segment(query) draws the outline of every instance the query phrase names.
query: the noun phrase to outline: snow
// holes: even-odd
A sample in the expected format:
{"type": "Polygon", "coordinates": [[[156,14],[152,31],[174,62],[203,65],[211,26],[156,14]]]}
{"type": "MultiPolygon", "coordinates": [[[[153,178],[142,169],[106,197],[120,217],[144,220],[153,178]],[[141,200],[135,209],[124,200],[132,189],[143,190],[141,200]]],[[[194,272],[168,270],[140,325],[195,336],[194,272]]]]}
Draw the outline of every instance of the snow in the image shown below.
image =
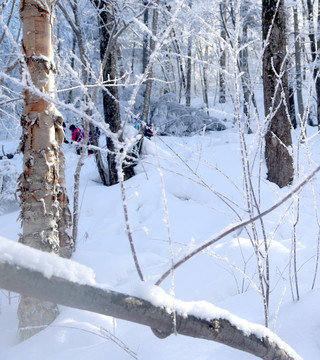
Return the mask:
{"type": "MultiPolygon", "coordinates": [[[[277,335],[272,335],[264,327],[263,301],[259,287],[257,263],[251,241],[245,228],[234,232],[201,252],[179,267],[174,274],[174,293],[170,276],[158,287],[152,286],[170,266],[172,259],[176,262],[232,224],[248,218],[244,193],[239,139],[236,129],[232,129],[184,138],[168,137],[144,141],[143,162],[136,167],[136,176],[125,183],[129,218],[138,258],[146,283],[139,283],[126,233],[120,187],[116,185],[109,188],[102,186],[92,155],[87,157],[81,173],[80,218],[77,249],[71,262],[43,254],[45,261],[32,249],[26,249],[16,242],[20,231],[19,210],[11,209],[0,215],[0,259],[14,259],[22,265],[39,269],[47,276],[60,276],[73,281],[90,284],[142,297],[172,312],[173,308],[182,314],[192,314],[201,318],[219,317],[229,319],[247,332],[263,336],[268,333],[279,343],[292,347],[303,359],[318,360],[320,356],[319,328],[320,316],[318,309],[320,299],[319,276],[312,287],[315,273],[319,226],[317,221],[319,196],[319,174],[300,193],[299,208],[296,195],[264,218],[269,250],[271,286],[270,301],[270,329],[277,335]],[[299,220],[296,229],[299,295],[298,302],[294,283],[292,255],[293,225],[299,214],[299,220]],[[164,208],[158,162],[161,167],[168,209],[164,208]],[[173,247],[171,252],[167,226],[163,219],[169,219],[173,247]],[[220,199],[216,194],[224,195],[230,206],[220,199]]],[[[252,355],[212,342],[172,335],[164,340],[157,339],[148,328],[105,316],[60,306],[61,313],[51,326],[23,343],[18,343],[16,311],[19,297],[0,290],[0,360],[77,360],[82,359],[99,360],[107,355],[109,359],[127,359],[131,358],[163,360],[255,359],[252,355]]],[[[294,185],[281,189],[265,180],[265,169],[262,163],[262,178],[258,178],[258,161],[253,169],[252,181],[255,187],[260,182],[259,200],[262,212],[278,202],[308,175],[320,161],[319,140],[314,135],[317,129],[309,127],[308,131],[309,141],[299,145],[300,171],[294,185]]],[[[78,158],[70,144],[65,144],[68,191],[72,201],[74,172],[78,158]]],[[[254,135],[246,135],[251,161],[256,152],[254,135]]],[[[10,160],[21,172],[21,154],[10,160]]],[[[259,241],[263,245],[262,228],[258,228],[259,241]]],[[[297,142],[293,148],[296,155],[297,142]]]]}
{"type": "Polygon", "coordinates": [[[192,315],[200,319],[208,320],[217,319],[224,319],[229,321],[246,335],[249,336],[254,333],[259,338],[268,337],[282,348],[286,350],[294,359],[301,359],[288,345],[268,329],[261,325],[251,323],[234,315],[227,311],[205,301],[189,302],[184,302],[180,300],[174,299],[162,289],[157,286],[145,286],[145,284],[139,284],[138,288],[132,293],[139,297],[149,301],[156,306],[166,308],[169,314],[174,311],[185,317],[192,315]]]}
{"type": "Polygon", "coordinates": [[[45,277],[50,278],[53,276],[60,277],[73,282],[81,284],[95,285],[95,275],[93,270],[88,267],[69,260],[63,259],[56,255],[52,255],[47,253],[42,253],[32,248],[24,246],[21,244],[7,240],[0,235],[0,262],[3,261],[11,264],[15,264],[22,267],[26,267],[31,270],[36,270],[41,272],[45,277]]]}

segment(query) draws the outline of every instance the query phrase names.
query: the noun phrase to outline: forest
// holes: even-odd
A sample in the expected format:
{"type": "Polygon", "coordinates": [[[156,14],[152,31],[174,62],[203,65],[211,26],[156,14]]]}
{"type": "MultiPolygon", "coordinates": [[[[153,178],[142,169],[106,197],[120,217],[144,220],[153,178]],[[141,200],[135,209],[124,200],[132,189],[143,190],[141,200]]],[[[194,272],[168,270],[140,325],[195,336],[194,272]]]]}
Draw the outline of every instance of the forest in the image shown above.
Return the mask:
{"type": "Polygon", "coordinates": [[[320,314],[317,309],[320,298],[319,270],[320,254],[320,142],[320,5],[318,0],[167,0],[1,0],[0,9],[0,360],[99,359],[106,355],[112,359],[232,359],[319,359],[320,314]]]}

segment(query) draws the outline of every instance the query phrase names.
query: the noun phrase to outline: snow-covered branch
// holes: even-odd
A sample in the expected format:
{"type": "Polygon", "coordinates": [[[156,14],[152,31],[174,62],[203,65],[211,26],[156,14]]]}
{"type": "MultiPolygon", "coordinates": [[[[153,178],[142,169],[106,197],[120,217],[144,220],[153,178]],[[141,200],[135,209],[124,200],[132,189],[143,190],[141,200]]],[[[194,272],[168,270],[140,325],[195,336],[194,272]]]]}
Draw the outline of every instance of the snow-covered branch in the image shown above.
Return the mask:
{"type": "MultiPolygon", "coordinates": [[[[0,287],[15,292],[72,307],[110,316],[148,326],[165,337],[173,333],[173,314],[171,308],[171,297],[157,287],[147,288],[140,292],[140,297],[133,296],[104,289],[97,286],[91,274],[85,282],[82,276],[85,272],[85,267],[69,260],[62,259],[57,256],[46,253],[0,238],[0,287]]],[[[185,302],[176,300],[175,304],[176,318],[176,333],[187,336],[215,341],[252,354],[262,359],[275,360],[293,360],[301,359],[292,349],[268,329],[263,326],[250,323],[235,316],[206,302],[185,302]]]]}

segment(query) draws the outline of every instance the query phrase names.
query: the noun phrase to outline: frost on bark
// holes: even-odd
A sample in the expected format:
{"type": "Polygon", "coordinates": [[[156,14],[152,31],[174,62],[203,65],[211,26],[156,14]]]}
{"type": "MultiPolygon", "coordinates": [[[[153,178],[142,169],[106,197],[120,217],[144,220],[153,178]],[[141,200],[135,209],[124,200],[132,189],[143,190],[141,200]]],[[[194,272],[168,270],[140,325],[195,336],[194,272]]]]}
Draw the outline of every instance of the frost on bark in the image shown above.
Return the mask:
{"type": "MultiPolygon", "coordinates": [[[[63,126],[63,118],[52,103],[43,94],[52,94],[54,89],[54,76],[55,70],[52,40],[53,14],[54,1],[22,0],[20,6],[20,15],[23,26],[23,38],[22,45],[25,57],[25,62],[23,70],[23,79],[28,87],[24,92],[24,99],[25,103],[21,121],[22,128],[21,149],[23,153],[23,170],[19,180],[19,186],[21,205],[22,234],[19,242],[41,250],[57,254],[61,252],[64,257],[70,257],[72,250],[72,242],[68,232],[71,222],[70,212],[68,208],[68,199],[65,187],[64,168],[64,158],[61,148],[64,139],[63,126]]],[[[22,296],[18,310],[19,325],[21,338],[23,340],[31,336],[53,321],[59,313],[56,305],[49,302],[45,302],[22,296]]]]}
{"type": "Polygon", "coordinates": [[[294,173],[292,156],[290,152],[292,141],[290,132],[291,128],[289,112],[287,68],[286,41],[286,32],[284,6],[284,0],[263,0],[262,13],[263,38],[265,47],[263,57],[263,71],[264,99],[265,113],[268,127],[265,137],[265,156],[268,172],[268,180],[277,184],[280,188],[292,183],[294,173]]]}

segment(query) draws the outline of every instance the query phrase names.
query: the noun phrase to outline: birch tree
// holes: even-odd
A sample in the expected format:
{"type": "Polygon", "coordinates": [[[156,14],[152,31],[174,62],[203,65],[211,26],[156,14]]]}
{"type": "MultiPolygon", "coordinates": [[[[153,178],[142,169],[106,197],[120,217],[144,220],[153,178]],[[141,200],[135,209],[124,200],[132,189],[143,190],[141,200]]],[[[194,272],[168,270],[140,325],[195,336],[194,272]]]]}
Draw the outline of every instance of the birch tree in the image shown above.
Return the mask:
{"type": "MultiPolygon", "coordinates": [[[[64,156],[61,149],[64,137],[62,116],[51,101],[50,97],[54,91],[54,78],[55,68],[52,38],[53,24],[53,13],[55,1],[51,0],[21,0],[20,14],[23,25],[23,39],[22,43],[25,59],[22,73],[26,88],[24,92],[24,99],[25,103],[21,121],[23,132],[21,140],[21,150],[23,154],[23,171],[20,177],[19,187],[21,203],[22,234],[19,242],[44,251],[59,254],[61,249],[65,257],[71,257],[72,243],[69,233],[71,222],[71,217],[68,205],[68,198],[65,187],[64,164],[64,156]]],[[[22,296],[18,310],[19,326],[22,341],[31,336],[53,321],[59,313],[56,304],[40,301],[32,298],[22,296]]]]}

